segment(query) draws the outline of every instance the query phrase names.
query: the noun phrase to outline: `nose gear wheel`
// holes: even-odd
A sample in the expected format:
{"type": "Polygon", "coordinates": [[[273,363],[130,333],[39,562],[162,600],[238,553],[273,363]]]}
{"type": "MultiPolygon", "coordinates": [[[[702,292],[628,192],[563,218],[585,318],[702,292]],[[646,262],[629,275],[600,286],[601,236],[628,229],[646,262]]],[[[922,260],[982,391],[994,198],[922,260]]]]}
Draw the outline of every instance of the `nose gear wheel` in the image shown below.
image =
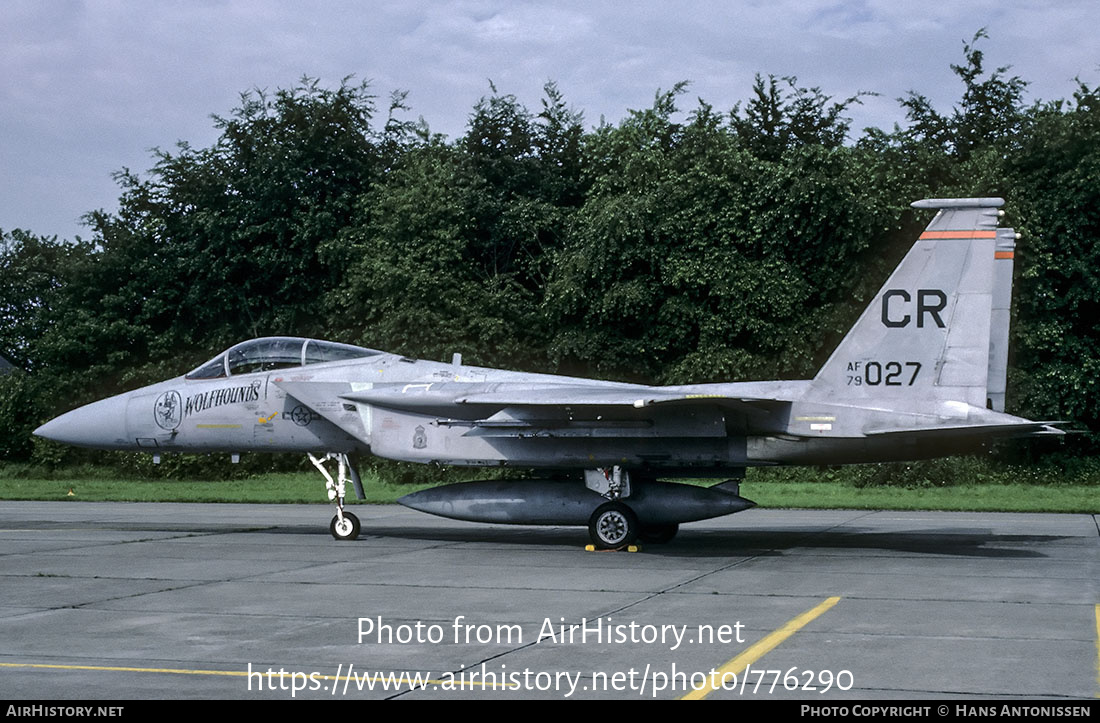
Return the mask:
{"type": "Polygon", "coordinates": [[[334,516],[330,524],[330,532],[336,540],[356,540],[360,532],[360,522],[356,515],[350,512],[344,511],[342,517],[339,515],[334,516]]]}

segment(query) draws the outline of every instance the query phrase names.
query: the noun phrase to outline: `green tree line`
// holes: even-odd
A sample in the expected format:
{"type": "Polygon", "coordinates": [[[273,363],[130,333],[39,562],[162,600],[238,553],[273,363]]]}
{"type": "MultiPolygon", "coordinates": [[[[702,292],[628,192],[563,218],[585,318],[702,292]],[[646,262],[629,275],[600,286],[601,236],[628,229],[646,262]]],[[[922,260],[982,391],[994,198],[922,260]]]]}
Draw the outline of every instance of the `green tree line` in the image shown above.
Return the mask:
{"type": "MultiPolygon", "coordinates": [[[[213,121],[221,135],[211,147],[157,150],[146,173],[118,172],[119,210],[87,213],[90,240],[58,240],[22,230],[0,231],[0,352],[21,370],[0,377],[0,460],[61,463],[81,455],[32,438],[30,430],[54,414],[109,394],[183,373],[234,342],[265,335],[313,336],[440,360],[459,350],[468,363],[657,383],[811,377],[929,218],[908,204],[923,197],[1004,196],[1008,222],[1024,234],[1017,251],[1009,410],[1032,418],[1071,420],[1094,429],[1100,410],[1100,92],[1080,82],[1072,98],[1025,104],[1026,82],[1003,68],[985,69],[978,33],[953,69],[959,81],[959,100],[946,112],[915,91],[900,100],[897,126],[852,133],[848,112],[861,96],[838,100],[793,78],[758,76],[745,102],[726,112],[689,97],[687,83],[656,92],[651,107],[629,111],[620,123],[589,127],[552,82],[535,110],[494,87],[473,107],[464,135],[451,141],[410,120],[403,93],[380,102],[369,85],[346,79],[333,89],[307,78],[291,89],[243,94],[239,107],[213,121]]],[[[1085,436],[1073,448],[1078,455],[1094,451],[1085,436]]]]}

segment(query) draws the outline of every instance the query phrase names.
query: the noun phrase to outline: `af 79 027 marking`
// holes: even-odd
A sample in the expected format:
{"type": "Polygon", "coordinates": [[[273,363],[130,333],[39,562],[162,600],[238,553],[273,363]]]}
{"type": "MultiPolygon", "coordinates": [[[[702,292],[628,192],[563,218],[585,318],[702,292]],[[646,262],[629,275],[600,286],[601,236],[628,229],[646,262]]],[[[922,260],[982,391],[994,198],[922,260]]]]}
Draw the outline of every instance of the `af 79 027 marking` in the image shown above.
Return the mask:
{"type": "Polygon", "coordinates": [[[882,384],[889,386],[912,386],[916,380],[922,365],[917,361],[889,361],[885,362],[873,361],[855,361],[848,364],[848,371],[855,373],[846,375],[848,385],[862,386],[864,384],[875,386],[882,384]],[[908,380],[904,381],[907,373],[908,380]]]}

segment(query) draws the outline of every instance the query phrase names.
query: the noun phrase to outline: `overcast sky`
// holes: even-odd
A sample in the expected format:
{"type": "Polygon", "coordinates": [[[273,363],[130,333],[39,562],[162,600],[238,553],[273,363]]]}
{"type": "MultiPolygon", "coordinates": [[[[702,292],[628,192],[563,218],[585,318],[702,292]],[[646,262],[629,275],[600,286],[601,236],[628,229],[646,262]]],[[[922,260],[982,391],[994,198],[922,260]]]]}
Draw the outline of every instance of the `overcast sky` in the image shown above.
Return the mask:
{"type": "Polygon", "coordinates": [[[231,112],[243,90],[291,87],[305,74],[335,88],[345,75],[368,80],[382,100],[394,89],[408,90],[413,119],[422,115],[433,131],[459,137],[475,102],[489,92],[489,81],[537,111],[546,80],[555,80],[568,103],[585,114],[586,125],[619,121],[629,109],[649,107],[657,90],[691,80],[685,108],[701,97],[721,111],[748,97],[755,73],[794,77],[840,100],[863,90],[880,93],[852,112],[854,134],[869,125],[888,129],[905,119],[895,100],[912,89],[931,98],[940,112],[948,112],[962,88],[948,66],[962,61],[963,42],[984,26],[991,39],[981,42],[988,70],[1003,65],[1030,83],[1028,100],[1071,97],[1075,76],[1095,86],[1100,78],[1100,3],[1095,0],[708,0],[675,2],[575,0],[536,2],[496,0],[375,2],[328,0],[281,2],[257,0],[0,0],[0,229],[24,228],[41,235],[91,236],[78,219],[89,210],[116,208],[118,189],[110,174],[124,167],[143,172],[151,166],[151,147],[171,148],[179,139],[204,148],[217,138],[209,116],[231,112]]]}

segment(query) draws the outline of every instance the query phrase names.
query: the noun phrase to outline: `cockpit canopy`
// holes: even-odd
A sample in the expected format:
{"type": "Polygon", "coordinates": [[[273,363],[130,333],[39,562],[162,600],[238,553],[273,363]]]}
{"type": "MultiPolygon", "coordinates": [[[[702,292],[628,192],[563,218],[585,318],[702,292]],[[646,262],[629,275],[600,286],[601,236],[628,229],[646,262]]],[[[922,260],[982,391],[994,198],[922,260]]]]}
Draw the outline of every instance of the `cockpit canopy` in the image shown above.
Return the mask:
{"type": "Polygon", "coordinates": [[[209,379],[298,367],[326,362],[349,360],[377,355],[382,352],[357,346],[319,340],[290,337],[269,337],[247,341],[230,348],[186,375],[186,379],[209,379]]]}

